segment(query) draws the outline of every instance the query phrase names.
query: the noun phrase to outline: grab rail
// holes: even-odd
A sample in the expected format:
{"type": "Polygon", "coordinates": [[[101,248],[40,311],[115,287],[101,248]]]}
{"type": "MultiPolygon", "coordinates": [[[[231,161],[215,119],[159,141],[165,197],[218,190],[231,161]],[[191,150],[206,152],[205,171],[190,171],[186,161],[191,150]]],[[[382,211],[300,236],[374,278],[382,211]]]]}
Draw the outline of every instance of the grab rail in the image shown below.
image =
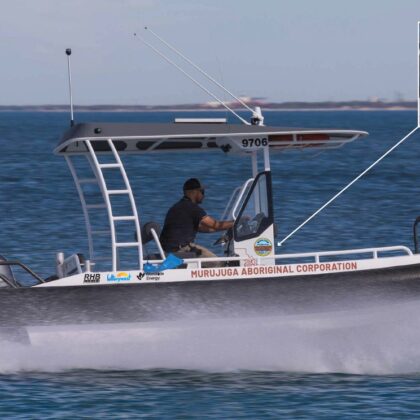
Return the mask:
{"type": "MultiPolygon", "coordinates": [[[[21,262],[17,260],[9,260],[5,261],[0,261],[0,266],[19,266],[38,281],[38,285],[40,283],[45,283],[45,280],[44,280],[28,267],[24,264],[21,262]]],[[[20,287],[24,287],[15,279],[15,283],[20,287]]],[[[10,278],[9,281],[5,281],[10,285],[10,278]]],[[[4,280],[3,275],[2,278],[4,280]]]]}
{"type": "Polygon", "coordinates": [[[372,253],[372,258],[377,259],[381,257],[377,253],[384,252],[400,251],[409,255],[413,255],[412,251],[408,247],[404,246],[393,246],[391,247],[367,248],[347,250],[333,251],[324,251],[312,253],[299,253],[291,254],[275,255],[274,259],[275,258],[298,258],[311,257],[315,259],[315,262],[319,262],[320,257],[327,256],[351,255],[358,254],[363,254],[372,253]]]}
{"type": "Polygon", "coordinates": [[[16,288],[20,287],[16,284],[16,281],[13,281],[9,279],[9,278],[2,274],[0,274],[0,279],[5,283],[12,288],[16,288]]]}
{"type": "Polygon", "coordinates": [[[150,231],[152,235],[156,245],[162,258],[165,259],[166,257],[165,253],[161,245],[159,237],[155,229],[151,227],[150,231]]]}
{"type": "MultiPolygon", "coordinates": [[[[202,258],[185,258],[184,261],[190,263],[197,263],[201,269],[201,263],[206,262],[217,262],[240,261],[244,261],[252,259],[259,265],[264,260],[270,260],[308,258],[313,258],[315,263],[320,263],[320,257],[345,255],[364,254],[371,253],[372,255],[371,259],[386,258],[379,255],[379,253],[400,251],[410,256],[414,255],[412,252],[407,246],[393,246],[389,247],[367,248],[346,250],[313,252],[304,253],[282,254],[268,255],[270,256],[251,258],[249,256],[245,257],[224,257],[202,258]]],[[[156,263],[161,262],[164,260],[154,260],[150,263],[156,263]]]]}

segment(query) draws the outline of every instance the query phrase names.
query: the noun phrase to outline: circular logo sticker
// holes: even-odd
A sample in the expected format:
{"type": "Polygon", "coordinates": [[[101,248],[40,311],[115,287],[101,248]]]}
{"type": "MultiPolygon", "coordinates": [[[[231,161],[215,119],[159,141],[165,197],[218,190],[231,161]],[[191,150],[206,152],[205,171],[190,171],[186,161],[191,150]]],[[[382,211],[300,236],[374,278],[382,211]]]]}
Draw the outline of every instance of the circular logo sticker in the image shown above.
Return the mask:
{"type": "Polygon", "coordinates": [[[265,256],[269,255],[272,251],[272,244],[270,240],[265,238],[260,238],[254,243],[254,247],[255,253],[259,256],[265,256]]]}

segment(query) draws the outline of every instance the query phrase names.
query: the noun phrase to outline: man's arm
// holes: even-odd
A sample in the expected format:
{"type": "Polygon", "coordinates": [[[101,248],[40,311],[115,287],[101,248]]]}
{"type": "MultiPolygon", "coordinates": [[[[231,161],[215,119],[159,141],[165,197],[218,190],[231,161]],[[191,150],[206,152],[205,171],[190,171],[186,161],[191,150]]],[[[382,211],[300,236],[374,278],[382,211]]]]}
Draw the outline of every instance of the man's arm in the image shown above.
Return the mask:
{"type": "Polygon", "coordinates": [[[208,233],[226,230],[232,228],[234,224],[234,221],[218,221],[214,219],[210,216],[207,215],[201,219],[199,226],[199,232],[208,233]]]}

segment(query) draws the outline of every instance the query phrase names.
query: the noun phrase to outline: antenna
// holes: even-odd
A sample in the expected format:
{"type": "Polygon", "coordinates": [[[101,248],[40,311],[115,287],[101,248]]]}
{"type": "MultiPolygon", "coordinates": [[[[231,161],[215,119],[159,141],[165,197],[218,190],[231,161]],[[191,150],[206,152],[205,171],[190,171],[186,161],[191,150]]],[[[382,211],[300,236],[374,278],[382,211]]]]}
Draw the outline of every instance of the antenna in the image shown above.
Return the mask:
{"type": "Polygon", "coordinates": [[[66,55],[67,55],[68,69],[69,88],[70,102],[70,112],[71,116],[70,125],[72,128],[74,125],[74,119],[73,106],[72,89],[71,72],[71,68],[70,57],[72,52],[71,48],[67,48],[65,51],[66,55]]]}
{"type": "Polygon", "coordinates": [[[234,115],[246,125],[251,125],[246,121],[228,106],[220,99],[206,88],[199,82],[195,79],[179,66],[161,52],[156,48],[149,43],[143,38],[135,33],[134,32],[134,36],[136,36],[146,45],[165,60],[176,68],[203,90],[217,101],[234,115]]]}

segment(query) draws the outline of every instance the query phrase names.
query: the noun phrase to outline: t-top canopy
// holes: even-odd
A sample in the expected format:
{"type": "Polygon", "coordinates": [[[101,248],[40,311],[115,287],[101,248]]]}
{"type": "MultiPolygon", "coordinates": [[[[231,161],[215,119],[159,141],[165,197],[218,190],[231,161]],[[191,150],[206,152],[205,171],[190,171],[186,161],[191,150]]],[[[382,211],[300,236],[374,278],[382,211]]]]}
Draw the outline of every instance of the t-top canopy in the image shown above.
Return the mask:
{"type": "Polygon", "coordinates": [[[363,131],[331,129],[311,129],[291,128],[230,124],[213,124],[163,123],[159,124],[151,123],[83,123],[78,124],[66,131],[54,151],[57,154],[76,154],[89,152],[83,141],[90,140],[95,151],[100,152],[111,152],[107,139],[112,139],[117,150],[121,153],[143,153],[177,151],[206,151],[220,149],[225,152],[250,152],[268,145],[271,150],[299,149],[308,148],[335,148],[369,134],[363,131]]]}

